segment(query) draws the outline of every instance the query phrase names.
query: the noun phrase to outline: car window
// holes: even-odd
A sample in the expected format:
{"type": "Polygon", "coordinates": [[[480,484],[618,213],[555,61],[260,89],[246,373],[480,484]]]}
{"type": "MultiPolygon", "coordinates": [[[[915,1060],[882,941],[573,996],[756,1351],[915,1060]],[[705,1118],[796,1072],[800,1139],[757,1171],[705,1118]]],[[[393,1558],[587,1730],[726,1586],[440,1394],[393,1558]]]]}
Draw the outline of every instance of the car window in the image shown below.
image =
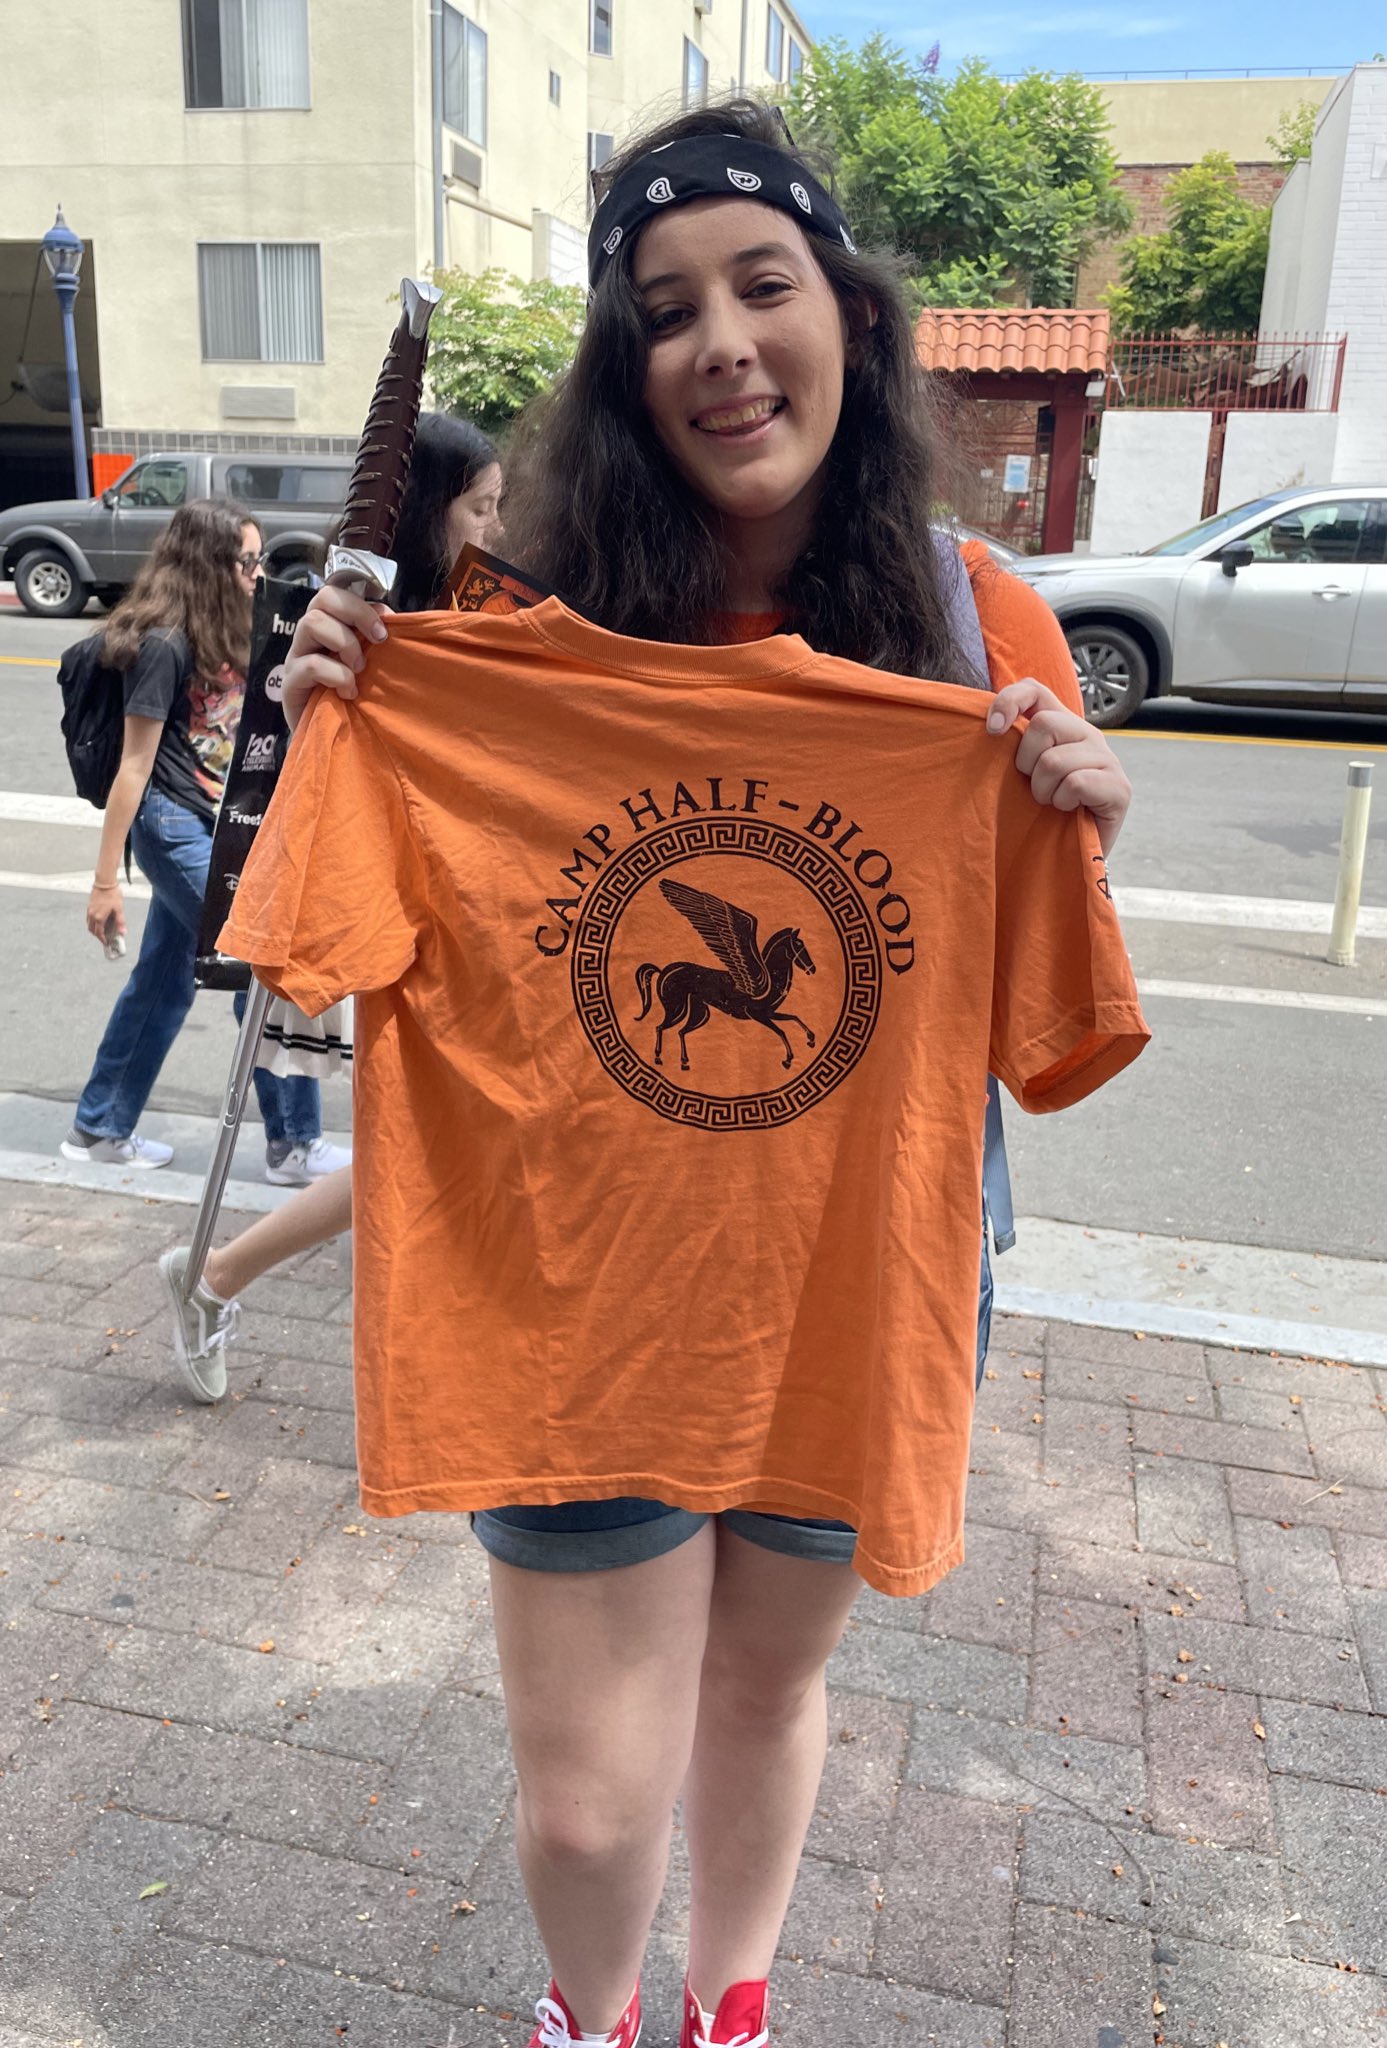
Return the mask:
{"type": "Polygon", "coordinates": [[[1351,566],[1369,559],[1376,545],[1375,504],[1368,500],[1343,500],[1285,509],[1244,537],[1258,562],[1351,566]]]}
{"type": "Polygon", "coordinates": [[[136,466],[117,486],[119,504],[124,507],[159,508],[173,508],[182,504],[187,497],[188,477],[186,465],[180,462],[150,461],[136,466]]]}
{"type": "Polygon", "coordinates": [[[351,474],[350,467],[303,467],[291,472],[294,487],[292,494],[299,503],[336,508],[345,502],[351,474]]]}
{"type": "Polygon", "coordinates": [[[249,505],[273,504],[292,497],[292,471],[282,463],[245,461],[229,465],[226,472],[225,488],[228,495],[249,505]]]}
{"type": "Polygon", "coordinates": [[[1189,554],[1226,533],[1265,506],[1269,509],[1282,501],[1269,497],[1251,501],[1214,515],[1166,541],[1142,551],[1150,555],[1180,555],[1189,554]]]}

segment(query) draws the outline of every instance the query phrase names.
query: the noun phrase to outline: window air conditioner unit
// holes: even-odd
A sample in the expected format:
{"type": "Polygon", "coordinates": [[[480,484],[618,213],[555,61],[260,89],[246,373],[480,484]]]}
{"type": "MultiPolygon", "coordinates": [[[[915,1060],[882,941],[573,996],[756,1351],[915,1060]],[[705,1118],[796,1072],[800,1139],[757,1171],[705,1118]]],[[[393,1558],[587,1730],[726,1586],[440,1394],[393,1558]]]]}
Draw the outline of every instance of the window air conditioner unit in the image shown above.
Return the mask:
{"type": "Polygon", "coordinates": [[[457,142],[451,144],[451,177],[478,190],[481,186],[483,174],[483,159],[477,152],[457,142]]]}

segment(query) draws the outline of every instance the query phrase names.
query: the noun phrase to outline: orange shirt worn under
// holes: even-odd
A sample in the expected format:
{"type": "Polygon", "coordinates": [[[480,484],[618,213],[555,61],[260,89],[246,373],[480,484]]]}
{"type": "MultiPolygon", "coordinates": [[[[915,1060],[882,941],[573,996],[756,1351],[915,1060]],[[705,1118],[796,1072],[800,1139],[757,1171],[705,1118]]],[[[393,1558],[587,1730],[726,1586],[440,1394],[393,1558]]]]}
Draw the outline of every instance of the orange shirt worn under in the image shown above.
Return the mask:
{"type": "MultiPolygon", "coordinates": [[[[1057,1110],[1086,1096],[1138,1055],[1147,1037],[1091,817],[1040,806],[1015,766],[1016,737],[985,734],[988,692],[899,677],[818,655],[793,634],[708,649],[635,641],[597,630],[550,600],[512,616],[425,614],[393,618],[352,703],[316,694],[243,877],[221,945],[310,1015],[355,992],[355,1361],[362,1506],[376,1516],[639,1495],[701,1512],[741,1508],[846,1521],[858,1530],[855,1568],[886,1594],[923,1593],[960,1560],[975,1364],[984,1090],[991,1069],[1028,1111],[1057,1110]]],[[[972,561],[994,682],[1032,673],[1075,702],[1073,670],[1054,620],[1031,591],[972,561]]]]}

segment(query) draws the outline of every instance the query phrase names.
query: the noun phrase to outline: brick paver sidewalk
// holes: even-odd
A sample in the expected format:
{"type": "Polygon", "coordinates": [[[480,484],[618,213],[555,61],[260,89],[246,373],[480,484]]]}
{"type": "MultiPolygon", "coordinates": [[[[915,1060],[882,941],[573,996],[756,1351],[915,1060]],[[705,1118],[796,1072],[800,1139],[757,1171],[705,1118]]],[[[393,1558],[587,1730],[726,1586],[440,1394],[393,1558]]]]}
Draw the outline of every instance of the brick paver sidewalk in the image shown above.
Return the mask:
{"type": "MultiPolygon", "coordinates": [[[[784,2048],[1148,2048],[1292,2048],[1387,2041],[1387,1374],[1019,1321],[998,1330],[977,1424],[967,1564],[925,1602],[864,1596],[834,1668],[829,1769],[777,1975],[772,2041],[784,2048]]],[[[543,1970],[513,1868],[505,1818],[510,1784],[482,1555],[459,1517],[366,1523],[354,1501],[346,1262],[331,1249],[253,1291],[229,1400],[213,1411],[181,1404],[170,1372],[153,1259],[187,1230],[187,1212],[134,1201],[7,1187],[0,1220],[0,2048],[477,2048],[524,2043],[543,1970]]],[[[648,1966],[650,2048],[673,2042],[684,1899],[678,1858],[648,1966]]]]}

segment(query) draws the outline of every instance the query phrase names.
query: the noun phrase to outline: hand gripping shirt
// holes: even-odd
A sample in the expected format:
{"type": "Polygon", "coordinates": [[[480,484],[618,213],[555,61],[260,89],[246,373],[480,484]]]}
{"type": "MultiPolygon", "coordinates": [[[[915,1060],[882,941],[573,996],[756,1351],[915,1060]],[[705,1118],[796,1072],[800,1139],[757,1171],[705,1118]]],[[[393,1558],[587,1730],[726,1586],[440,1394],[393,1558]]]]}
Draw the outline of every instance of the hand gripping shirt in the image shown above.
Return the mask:
{"type": "Polygon", "coordinates": [[[984,1093],[989,1066],[1031,1112],[1075,1103],[1135,1057],[1147,1038],[1091,817],[1040,806],[1015,766],[1016,737],[986,735],[987,692],[899,677],[818,655],[794,635],[702,648],[630,640],[590,627],[551,599],[524,613],[398,617],[367,662],[357,702],[316,694],[243,877],[221,945],[309,1014],[357,992],[354,1183],[357,1428],[363,1507],[376,1516],[637,1495],[704,1512],[734,1508],[843,1520],[858,1530],[855,1568],[886,1594],[923,1592],[960,1560],[974,1370],[984,1093]]]}

